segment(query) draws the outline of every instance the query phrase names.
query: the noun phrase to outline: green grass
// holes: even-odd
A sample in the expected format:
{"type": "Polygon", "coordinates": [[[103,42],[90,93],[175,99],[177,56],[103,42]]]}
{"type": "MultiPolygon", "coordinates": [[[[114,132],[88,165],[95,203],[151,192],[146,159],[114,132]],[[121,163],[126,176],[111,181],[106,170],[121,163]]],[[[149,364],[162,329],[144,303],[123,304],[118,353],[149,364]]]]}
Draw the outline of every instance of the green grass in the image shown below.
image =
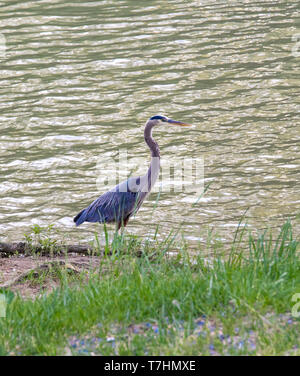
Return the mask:
{"type": "Polygon", "coordinates": [[[83,276],[76,279],[65,274],[60,275],[61,286],[53,292],[33,300],[25,300],[6,291],[10,297],[5,318],[0,318],[0,355],[14,354],[31,355],[55,355],[68,353],[77,354],[163,355],[256,354],[268,355],[291,354],[300,354],[298,346],[299,336],[299,318],[291,316],[293,294],[300,293],[300,276],[299,243],[293,238],[291,224],[286,222],[276,240],[268,231],[254,238],[243,229],[239,230],[229,253],[222,253],[219,247],[208,264],[200,252],[191,256],[187,251],[186,241],[175,257],[168,256],[168,250],[173,249],[175,240],[174,232],[163,241],[146,241],[135,237],[119,236],[105,247],[107,256],[103,257],[99,268],[89,275],[88,281],[83,276]],[[248,240],[247,247],[241,245],[246,236],[248,240]]]}

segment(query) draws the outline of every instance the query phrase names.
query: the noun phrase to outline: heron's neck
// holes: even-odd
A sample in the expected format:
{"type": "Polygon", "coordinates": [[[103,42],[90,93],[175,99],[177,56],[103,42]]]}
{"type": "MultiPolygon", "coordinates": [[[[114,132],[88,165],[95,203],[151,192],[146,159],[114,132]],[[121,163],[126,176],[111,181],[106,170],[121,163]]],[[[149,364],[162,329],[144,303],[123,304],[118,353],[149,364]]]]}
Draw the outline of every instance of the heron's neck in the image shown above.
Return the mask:
{"type": "Polygon", "coordinates": [[[160,158],[160,152],[159,147],[157,143],[153,138],[152,135],[152,131],[153,125],[152,123],[148,121],[146,124],[144,132],[145,143],[146,142],[151,152],[151,156],[154,157],[160,158]]]}
{"type": "Polygon", "coordinates": [[[152,129],[154,125],[150,120],[146,124],[144,132],[145,143],[146,142],[151,152],[151,162],[147,173],[144,177],[145,181],[143,185],[146,187],[146,192],[150,192],[151,189],[155,183],[159,175],[160,167],[160,152],[159,147],[156,141],[153,139],[152,134],[152,129]]]}

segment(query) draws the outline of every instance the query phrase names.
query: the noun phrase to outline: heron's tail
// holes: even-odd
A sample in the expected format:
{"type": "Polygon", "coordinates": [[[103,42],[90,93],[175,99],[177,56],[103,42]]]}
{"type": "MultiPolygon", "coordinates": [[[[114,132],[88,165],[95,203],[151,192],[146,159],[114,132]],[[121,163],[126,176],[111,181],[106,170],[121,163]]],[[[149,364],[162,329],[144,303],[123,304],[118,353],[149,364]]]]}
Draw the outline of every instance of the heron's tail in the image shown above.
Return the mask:
{"type": "Polygon", "coordinates": [[[86,214],[86,209],[83,210],[76,215],[73,220],[76,224],[76,226],[78,226],[83,223],[86,219],[87,213],[86,214]]]}

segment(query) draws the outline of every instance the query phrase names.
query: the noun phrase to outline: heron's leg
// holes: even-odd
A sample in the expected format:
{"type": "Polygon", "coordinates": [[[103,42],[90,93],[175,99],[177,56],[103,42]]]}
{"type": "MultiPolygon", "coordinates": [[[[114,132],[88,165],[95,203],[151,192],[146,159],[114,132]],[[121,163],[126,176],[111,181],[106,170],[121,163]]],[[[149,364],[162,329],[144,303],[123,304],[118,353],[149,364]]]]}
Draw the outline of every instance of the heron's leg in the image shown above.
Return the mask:
{"type": "Polygon", "coordinates": [[[124,223],[124,227],[126,227],[127,223],[128,225],[129,217],[130,217],[129,215],[126,219],[125,217],[124,223]]]}
{"type": "Polygon", "coordinates": [[[118,224],[118,232],[120,229],[120,227],[122,232],[123,232],[129,220],[129,217],[131,216],[126,217],[123,221],[123,218],[118,224]]]}
{"type": "Polygon", "coordinates": [[[119,241],[123,242],[124,236],[125,225],[124,225],[123,221],[120,221],[117,226],[116,233],[116,235],[119,239],[119,241]],[[120,229],[120,233],[119,231],[120,229]]]}

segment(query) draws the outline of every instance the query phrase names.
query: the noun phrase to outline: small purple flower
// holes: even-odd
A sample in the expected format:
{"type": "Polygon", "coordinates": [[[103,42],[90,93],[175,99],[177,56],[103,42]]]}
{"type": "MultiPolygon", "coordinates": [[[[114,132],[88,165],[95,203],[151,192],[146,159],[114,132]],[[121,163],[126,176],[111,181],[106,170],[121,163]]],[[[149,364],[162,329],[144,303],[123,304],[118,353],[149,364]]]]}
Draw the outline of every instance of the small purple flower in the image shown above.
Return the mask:
{"type": "Polygon", "coordinates": [[[244,347],[244,341],[240,341],[238,344],[238,348],[240,349],[244,347]]]}
{"type": "Polygon", "coordinates": [[[250,348],[254,350],[256,349],[256,346],[254,342],[250,341],[250,348]]]}

